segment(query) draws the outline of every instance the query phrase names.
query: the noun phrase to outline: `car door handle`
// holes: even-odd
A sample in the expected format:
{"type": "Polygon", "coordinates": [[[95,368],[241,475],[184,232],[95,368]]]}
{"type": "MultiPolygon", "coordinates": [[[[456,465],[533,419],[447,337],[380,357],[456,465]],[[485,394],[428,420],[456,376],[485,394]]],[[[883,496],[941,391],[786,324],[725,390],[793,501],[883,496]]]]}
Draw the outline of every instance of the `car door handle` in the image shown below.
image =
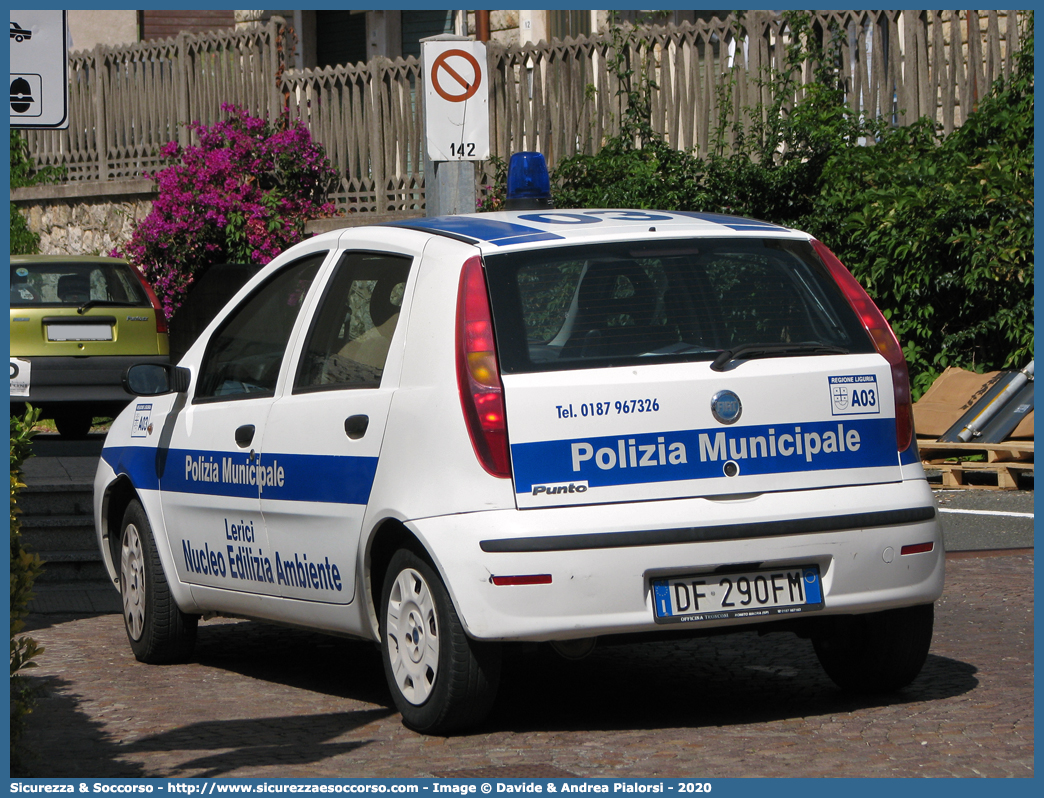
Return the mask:
{"type": "Polygon", "coordinates": [[[367,429],[369,420],[367,415],[353,415],[345,420],[344,426],[345,432],[349,438],[355,440],[364,436],[367,429]]]}
{"type": "Polygon", "coordinates": [[[241,448],[245,448],[251,444],[255,431],[255,425],[243,425],[236,429],[235,434],[235,443],[241,448]]]}

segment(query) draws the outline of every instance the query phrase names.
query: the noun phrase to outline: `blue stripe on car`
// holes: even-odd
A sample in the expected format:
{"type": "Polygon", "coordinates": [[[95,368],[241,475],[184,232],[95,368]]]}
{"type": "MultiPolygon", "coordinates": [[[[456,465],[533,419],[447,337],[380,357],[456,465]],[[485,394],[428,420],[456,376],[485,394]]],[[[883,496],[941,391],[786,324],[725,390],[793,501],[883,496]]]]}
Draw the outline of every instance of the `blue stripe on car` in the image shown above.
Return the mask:
{"type": "Polygon", "coordinates": [[[721,214],[680,211],[674,211],[674,215],[695,219],[720,225],[738,231],[782,231],[788,228],[757,220],[721,214]]]}
{"type": "Polygon", "coordinates": [[[424,218],[390,222],[388,226],[399,226],[436,232],[448,233],[494,244],[498,246],[552,240],[561,240],[561,236],[531,227],[514,223],[467,216],[424,218]]]}
{"type": "Polygon", "coordinates": [[[137,489],[244,498],[260,495],[263,499],[348,504],[367,504],[379,458],[326,455],[276,454],[264,453],[256,463],[250,463],[246,452],[173,449],[127,446],[105,448],[101,456],[117,474],[126,474],[137,489]]]}
{"type": "Polygon", "coordinates": [[[897,466],[900,460],[895,447],[895,423],[893,417],[781,424],[682,430],[521,443],[511,445],[516,492],[531,493],[535,487],[548,486],[547,494],[562,492],[557,486],[585,482],[591,488],[724,477],[726,462],[735,462],[740,476],[897,466]]]}

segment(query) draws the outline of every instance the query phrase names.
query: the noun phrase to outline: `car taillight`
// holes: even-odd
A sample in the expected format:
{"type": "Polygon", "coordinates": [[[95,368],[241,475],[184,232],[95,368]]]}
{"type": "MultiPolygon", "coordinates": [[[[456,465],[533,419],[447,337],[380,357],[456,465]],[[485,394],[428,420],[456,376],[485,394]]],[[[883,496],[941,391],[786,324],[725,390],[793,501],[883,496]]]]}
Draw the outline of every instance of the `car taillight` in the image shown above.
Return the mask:
{"type": "Polygon", "coordinates": [[[150,301],[155,313],[157,334],[164,334],[168,332],[167,320],[161,304],[152,288],[138,269],[133,268],[150,301]]]}
{"type": "Polygon", "coordinates": [[[895,403],[897,448],[904,452],[912,443],[913,431],[912,407],[908,367],[898,340],[884,316],[863,288],[836,256],[821,242],[813,240],[812,245],[830,272],[871,337],[877,350],[890,364],[895,403]]]}
{"type": "Polygon", "coordinates": [[[458,290],[456,343],[457,351],[457,377],[462,409],[473,447],[483,468],[494,477],[510,478],[510,462],[503,394],[496,355],[491,312],[485,278],[480,257],[476,256],[467,260],[463,267],[458,290]]]}

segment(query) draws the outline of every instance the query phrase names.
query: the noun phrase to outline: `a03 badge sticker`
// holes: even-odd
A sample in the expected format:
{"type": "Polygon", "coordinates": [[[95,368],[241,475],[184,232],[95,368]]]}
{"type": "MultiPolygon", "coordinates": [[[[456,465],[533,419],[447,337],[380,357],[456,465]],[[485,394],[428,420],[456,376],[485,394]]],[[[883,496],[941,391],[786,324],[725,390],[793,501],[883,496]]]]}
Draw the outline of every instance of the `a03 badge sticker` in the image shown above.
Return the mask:
{"type": "Polygon", "coordinates": [[[876,375],[829,376],[829,385],[832,415],[849,415],[878,414],[882,411],[876,375]]]}

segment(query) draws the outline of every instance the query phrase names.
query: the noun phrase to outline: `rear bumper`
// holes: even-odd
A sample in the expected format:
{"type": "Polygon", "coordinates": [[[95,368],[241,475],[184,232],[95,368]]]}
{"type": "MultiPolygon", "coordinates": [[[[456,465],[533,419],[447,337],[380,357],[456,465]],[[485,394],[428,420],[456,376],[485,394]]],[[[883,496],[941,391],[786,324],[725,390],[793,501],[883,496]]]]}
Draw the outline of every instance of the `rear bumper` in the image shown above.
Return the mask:
{"type": "MultiPolygon", "coordinates": [[[[484,512],[419,520],[408,524],[426,544],[446,579],[461,618],[470,635],[480,639],[553,640],[665,629],[654,621],[651,580],[663,576],[704,573],[737,566],[755,569],[817,564],[822,578],[824,609],[802,617],[869,612],[933,602],[942,594],[944,572],[943,538],[931,491],[923,479],[910,482],[737,497],[637,503],[599,507],[484,512]],[[528,576],[551,575],[550,584],[494,585],[493,576],[528,576]],[[901,555],[903,545],[932,543],[931,552],[901,555]]],[[[706,628],[750,624],[747,620],[708,621],[685,626],[706,628]]],[[[783,618],[775,614],[764,619],[769,623],[783,618]]]]}
{"type": "Polygon", "coordinates": [[[12,411],[27,403],[48,409],[58,405],[77,405],[102,407],[117,412],[134,398],[124,390],[122,383],[123,374],[129,366],[140,363],[164,364],[169,362],[169,356],[130,356],[36,357],[19,357],[31,363],[31,382],[28,396],[11,396],[12,411]]]}

